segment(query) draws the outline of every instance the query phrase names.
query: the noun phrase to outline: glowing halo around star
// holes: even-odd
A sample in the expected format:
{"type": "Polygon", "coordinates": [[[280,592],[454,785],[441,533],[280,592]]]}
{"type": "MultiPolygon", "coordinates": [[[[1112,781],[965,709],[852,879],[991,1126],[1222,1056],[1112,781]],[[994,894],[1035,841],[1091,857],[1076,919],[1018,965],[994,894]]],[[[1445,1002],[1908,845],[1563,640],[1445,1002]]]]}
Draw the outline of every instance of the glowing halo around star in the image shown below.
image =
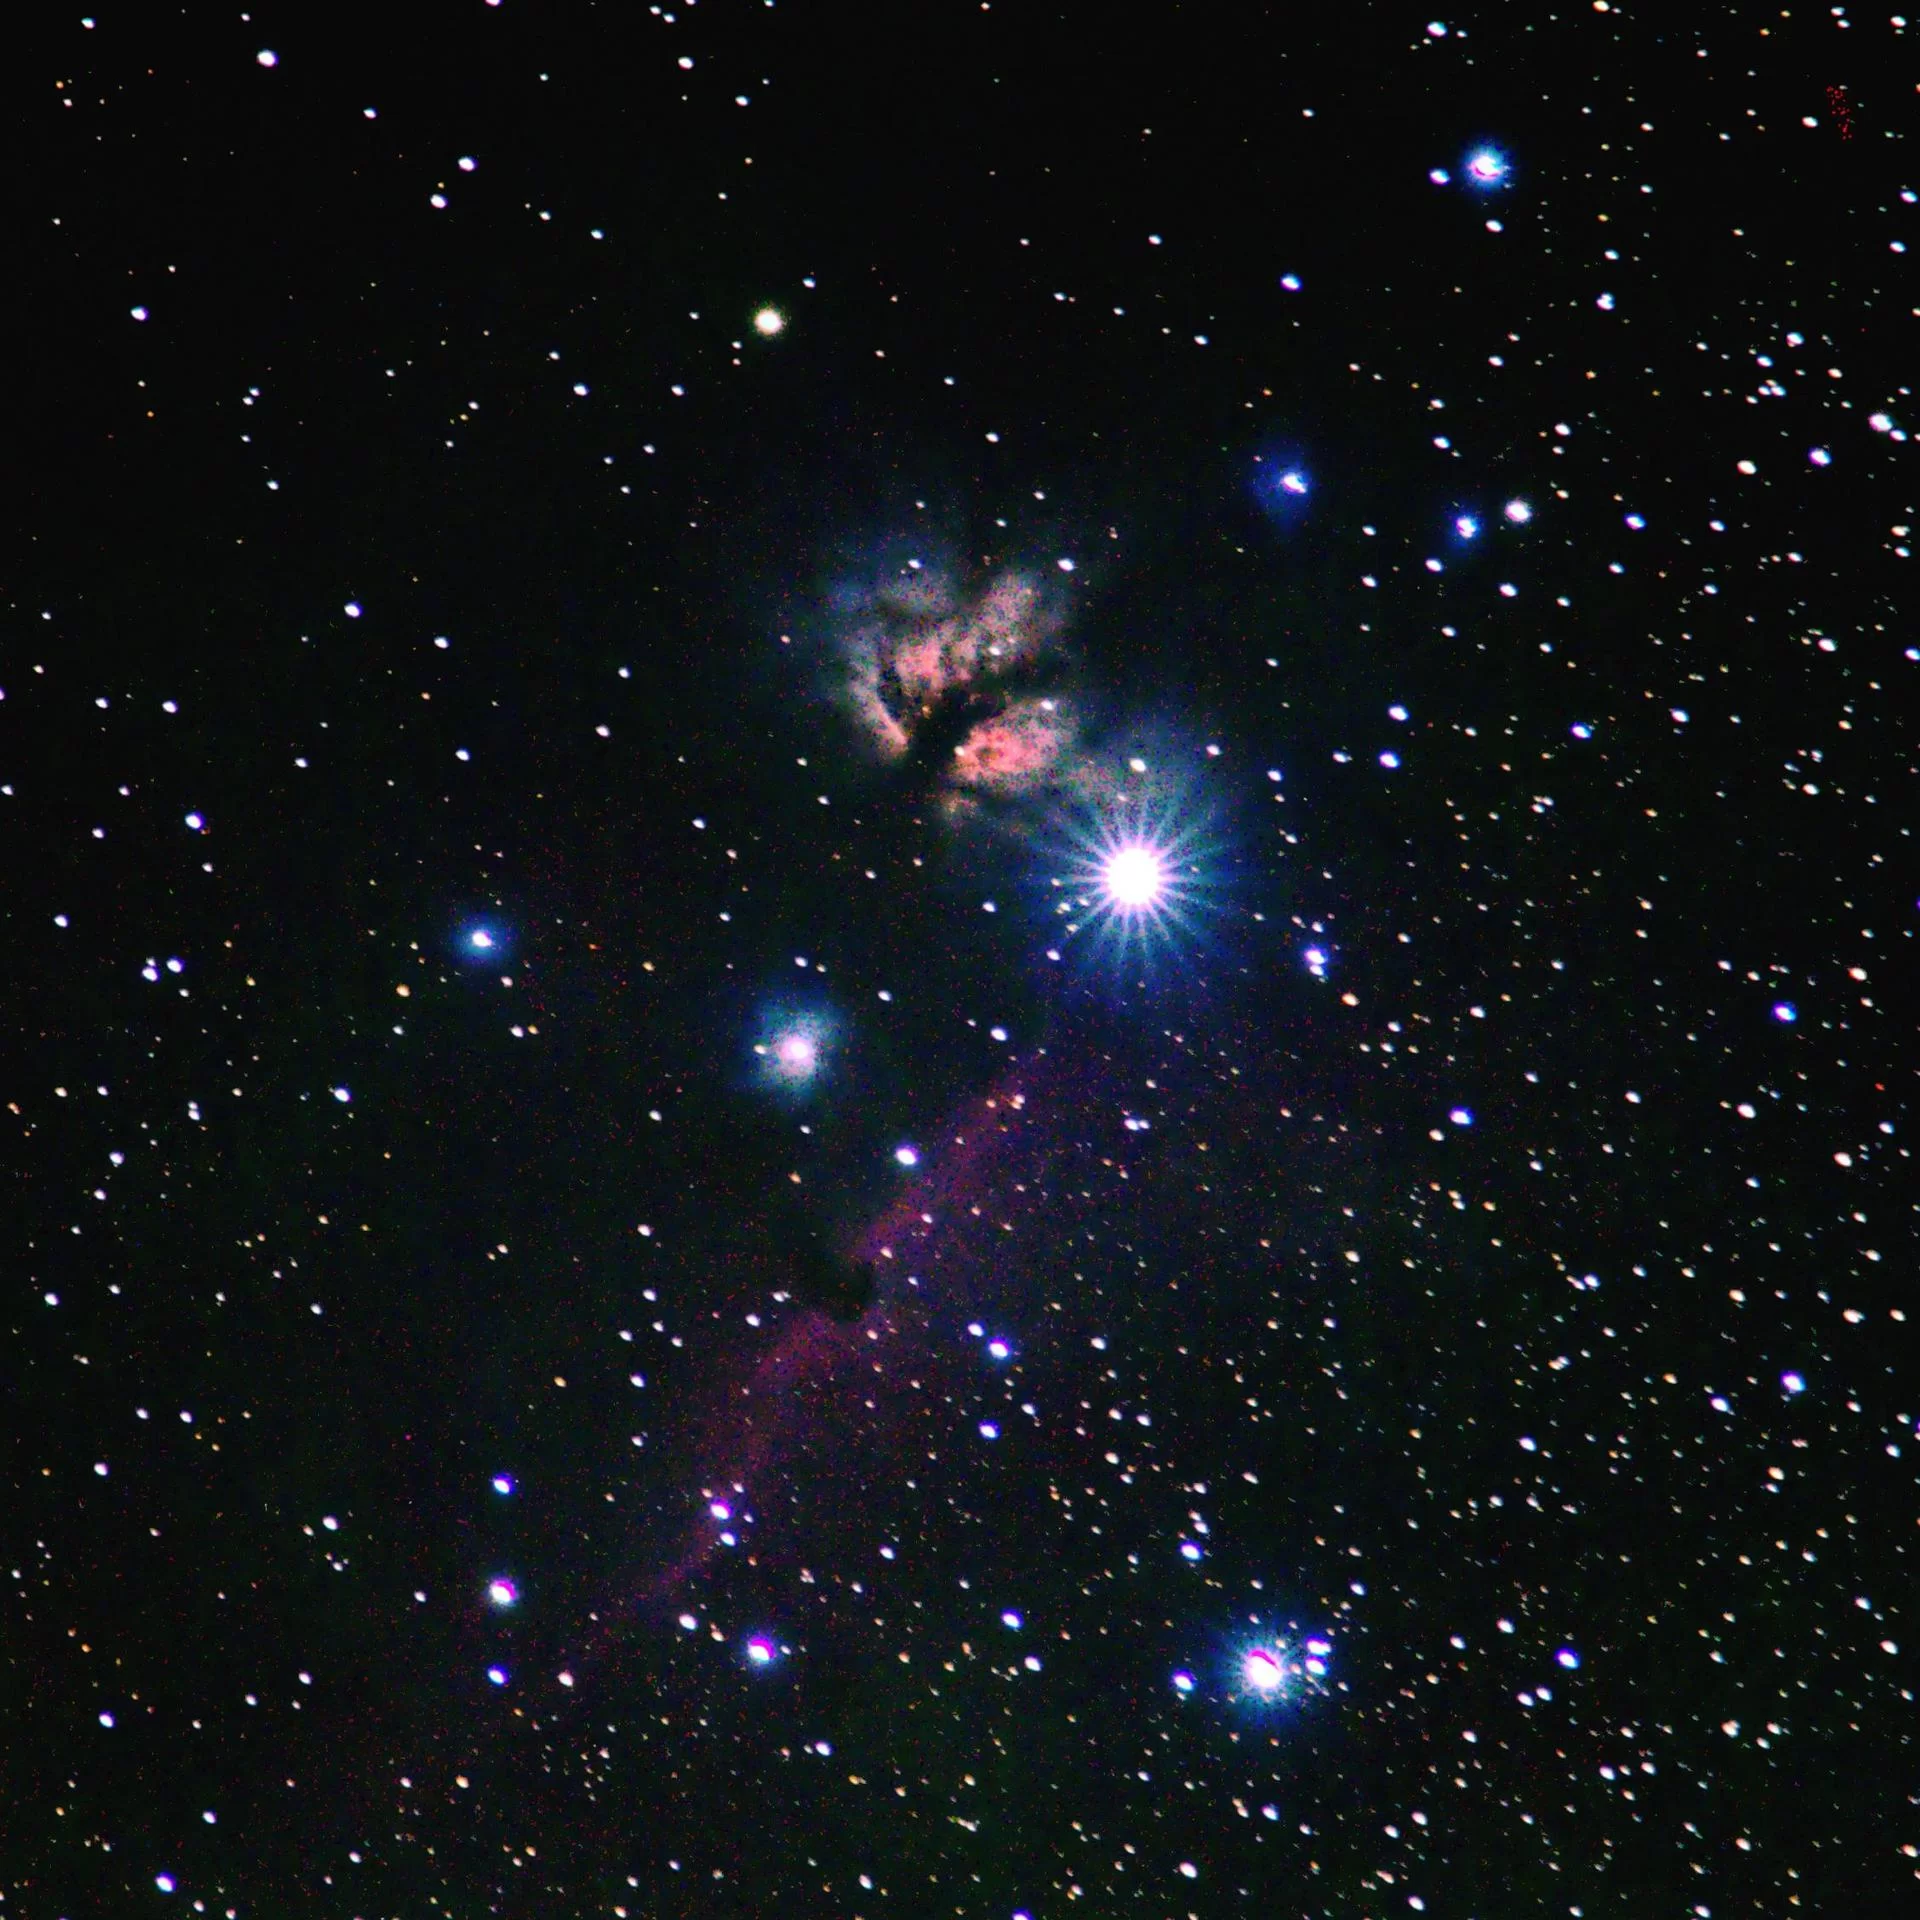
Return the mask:
{"type": "Polygon", "coordinates": [[[816,1013],[781,1012],[766,1020],[752,1049],[763,1084],[790,1094],[801,1094],[815,1085],[822,1073],[832,1044],[831,1021],[816,1013]]]}
{"type": "Polygon", "coordinates": [[[483,918],[468,922],[459,927],[453,938],[454,951],[462,963],[481,966],[504,964],[510,960],[513,945],[508,928],[501,921],[491,918],[483,918]]]}
{"type": "Polygon", "coordinates": [[[1508,184],[1512,174],[1512,162],[1505,152],[1493,145],[1483,145],[1469,154],[1464,164],[1464,171],[1470,183],[1481,188],[1496,188],[1508,184]]]}
{"type": "Polygon", "coordinates": [[[1102,873],[1102,883],[1108,898],[1120,910],[1149,910],[1160,900],[1166,888],[1166,877],[1160,853],[1147,843],[1133,842],[1119,846],[1105,861],[1102,873]]]}
{"type": "Polygon", "coordinates": [[[770,1051],[776,1070],[789,1079],[802,1080],[811,1077],[818,1064],[818,1044],[813,1036],[802,1030],[796,1030],[781,1036],[773,1045],[770,1051]]]}
{"type": "Polygon", "coordinates": [[[1260,1697],[1271,1697],[1282,1691],[1286,1681],[1286,1671],[1280,1655],[1265,1646],[1252,1648],[1243,1656],[1241,1664],[1242,1676],[1249,1690],[1260,1697]]]}
{"type": "Polygon", "coordinates": [[[1182,819],[1179,803],[1153,804],[1124,799],[1065,827],[1067,861],[1050,886],[1054,937],[1082,942],[1093,955],[1122,969],[1162,957],[1182,936],[1190,935],[1208,892],[1208,837],[1201,823],[1182,819]]]}
{"type": "Polygon", "coordinates": [[[1297,1641],[1291,1633],[1245,1642],[1230,1656],[1230,1691],[1244,1706],[1297,1709],[1328,1690],[1331,1643],[1320,1636],[1297,1641]]]}
{"type": "Polygon", "coordinates": [[[1091,884],[1090,916],[1105,941],[1126,947],[1147,943],[1178,915],[1181,889],[1176,850],[1169,842],[1135,830],[1108,834],[1094,851],[1090,873],[1083,870],[1077,877],[1091,884]]]}
{"type": "Polygon", "coordinates": [[[1250,484],[1255,501],[1270,520],[1283,527],[1295,523],[1310,505],[1315,491],[1315,484],[1310,468],[1297,449],[1270,448],[1254,455],[1250,484]]]}

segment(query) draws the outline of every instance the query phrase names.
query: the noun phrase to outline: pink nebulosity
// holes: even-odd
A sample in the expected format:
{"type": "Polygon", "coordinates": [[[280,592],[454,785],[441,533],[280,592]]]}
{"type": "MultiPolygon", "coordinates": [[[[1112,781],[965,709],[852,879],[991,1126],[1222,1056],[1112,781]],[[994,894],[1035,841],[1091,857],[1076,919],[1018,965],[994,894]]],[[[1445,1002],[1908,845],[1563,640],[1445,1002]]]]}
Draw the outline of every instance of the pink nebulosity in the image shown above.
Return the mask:
{"type": "MultiPolygon", "coordinates": [[[[703,1472],[713,1487],[749,1489],[765,1482],[776,1466],[775,1455],[794,1417],[813,1401],[815,1389],[841,1364],[854,1358],[861,1329],[838,1323],[825,1314],[810,1312],[799,1314],[753,1364],[746,1376],[727,1383],[693,1444],[689,1472],[703,1472]]],[[[718,1553],[728,1550],[713,1512],[717,1503],[707,1494],[704,1513],[678,1551],[646,1581],[636,1599],[642,1607],[657,1607],[673,1599],[718,1553]]]]}
{"type": "Polygon", "coordinates": [[[994,1162],[1027,1143],[1036,1115],[1025,1086],[1032,1070],[1015,1070],[987,1092],[966,1104],[940,1137],[935,1164],[928,1178],[901,1192],[889,1206],[877,1214],[855,1241],[855,1256],[866,1263],[897,1261],[904,1244],[928,1237],[949,1212],[958,1210],[958,1195],[979,1189],[994,1162]]]}
{"type": "Polygon", "coordinates": [[[907,757],[931,725],[954,727],[954,751],[933,770],[933,780],[949,794],[1011,794],[1056,778],[1077,736],[1076,724],[1060,703],[1021,689],[1022,679],[1043,669],[1062,622],[1034,580],[1010,572],[997,577],[969,601],[943,579],[919,575],[879,592],[843,641],[846,700],[870,743],[889,761],[907,757]],[[979,707],[979,717],[969,720],[969,704],[979,707]]]}
{"type": "Polygon", "coordinates": [[[981,671],[1003,671],[1032,661],[1056,635],[1060,622],[1048,607],[1035,584],[1024,576],[1010,574],[999,577],[975,603],[970,627],[981,671]]]}
{"type": "Polygon", "coordinates": [[[968,1101],[941,1131],[926,1174],[869,1221],[847,1244],[850,1258],[881,1270],[881,1295],[857,1323],[843,1323],[820,1311],[797,1312],[748,1366],[719,1381],[706,1416],[687,1442],[688,1480],[702,1490],[700,1512],[680,1546],[641,1583],[634,1602],[648,1612],[679,1605],[685,1589],[719,1554],[746,1549],[722,1536],[723,1521],[744,1520],[756,1487],[765,1492],[790,1471],[795,1442],[804,1452],[857,1405],[872,1410],[882,1368],[891,1371],[905,1344],[925,1367],[929,1301],[907,1289],[906,1260],[940,1235],[947,1220],[968,1214],[962,1198],[991,1186],[994,1170],[1010,1154],[1031,1152],[1036,1113],[1018,1069],[984,1094],[968,1101]]]}
{"type": "Polygon", "coordinates": [[[1018,575],[997,578],[972,604],[961,604],[943,583],[931,581],[889,594],[881,603],[881,622],[862,631],[861,642],[875,647],[906,711],[928,711],[953,694],[1031,663],[1054,636],[1058,626],[1034,584],[1018,575]]]}
{"type": "MultiPolygon", "coordinates": [[[[939,1381],[955,1360],[937,1330],[973,1308],[975,1291],[1013,1285],[1006,1216],[980,1205],[1046,1156],[1045,1120],[1061,1090],[1045,1060],[1013,1064],[994,1086],[968,1100],[929,1138],[924,1172],[842,1243],[846,1257],[879,1270],[876,1300],[856,1322],[839,1321],[828,1312],[785,1306],[757,1352],[743,1352],[716,1326],[713,1344],[688,1358],[702,1370],[701,1413],[667,1441],[688,1504],[677,1533],[626,1575],[624,1602],[599,1615],[585,1642],[569,1647],[569,1671],[584,1680],[632,1631],[659,1627],[675,1617],[691,1626],[702,1574],[727,1555],[764,1569],[793,1570],[792,1511],[814,1514],[809,1537],[819,1525],[815,1482],[872,1449],[893,1448],[908,1424],[952,1403],[939,1381]]],[[[757,1313],[789,1277],[778,1252],[742,1245],[711,1276],[734,1302],[757,1313]]],[[[777,1637],[760,1628],[735,1643],[749,1665],[767,1666],[778,1653],[777,1637]],[[756,1638],[770,1657],[755,1656],[756,1638]]]]}
{"type": "Polygon", "coordinates": [[[1015,701],[999,714],[974,726],[954,750],[951,779],[962,787],[1008,792],[1032,785],[1055,774],[1072,739],[1072,725],[1058,701],[1038,698],[1015,701]]]}

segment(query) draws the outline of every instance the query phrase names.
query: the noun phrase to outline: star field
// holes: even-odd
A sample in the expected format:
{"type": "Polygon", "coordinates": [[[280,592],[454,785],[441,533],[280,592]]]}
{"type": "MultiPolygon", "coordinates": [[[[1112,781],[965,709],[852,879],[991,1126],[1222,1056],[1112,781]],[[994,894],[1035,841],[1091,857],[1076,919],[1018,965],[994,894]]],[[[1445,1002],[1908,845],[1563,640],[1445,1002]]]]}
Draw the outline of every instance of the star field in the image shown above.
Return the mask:
{"type": "Polygon", "coordinates": [[[1725,1916],[1897,1911],[1920,1877],[1914,1714],[1913,1032],[1897,1008],[1918,925],[1912,632],[1912,25],[1837,11],[1298,19],[1242,9],[1137,40],[1091,12],[937,5],[886,17],[719,0],[612,16],[488,1],[389,22],[378,50],[290,19],[88,15],[36,23],[16,54],[19,511],[0,600],[0,806],[13,977],[0,1074],[7,1153],[0,1913],[717,1916],[1725,1916]]]}

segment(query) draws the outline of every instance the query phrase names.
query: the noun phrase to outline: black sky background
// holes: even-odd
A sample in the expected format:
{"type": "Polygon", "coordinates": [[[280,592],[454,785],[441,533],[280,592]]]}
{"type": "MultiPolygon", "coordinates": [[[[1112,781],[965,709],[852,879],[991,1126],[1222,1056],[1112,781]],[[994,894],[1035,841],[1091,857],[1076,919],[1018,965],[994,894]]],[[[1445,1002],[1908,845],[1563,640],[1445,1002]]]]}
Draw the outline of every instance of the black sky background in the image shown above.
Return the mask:
{"type": "Polygon", "coordinates": [[[10,78],[13,376],[0,402],[16,498],[0,560],[5,1112],[0,1865],[6,1912],[820,1913],[1734,1914],[1886,1908],[1912,1880],[1910,1222],[1913,721],[1904,462],[1913,327],[1910,32],[1815,10],[1414,14],[1008,6],[421,7],[368,28],[321,12],[134,11],[35,23],[10,78]],[[837,608],[913,549],[953,556],[965,588],[1073,553],[1064,646],[1100,752],[1177,766],[1206,886],[1149,968],[1044,960],[1068,849],[1044,809],[969,830],[872,764],[831,698],[837,608]],[[799,1302],[789,1109],[751,1090],[747,1045],[803,984],[846,1015],[809,1144],[838,1234],[891,1204],[890,1141],[928,1143],[931,1231],[851,1326],[799,1302]],[[1278,1708],[1233,1696],[1251,1634],[1331,1639],[1328,1684],[1278,1708]],[[756,1521],[738,1555],[697,1550],[704,1497],[743,1473],[756,1521]],[[1303,510],[1270,515],[1255,483],[1282,460],[1312,476],[1303,510]],[[1485,140],[1513,157],[1509,187],[1464,191],[1461,158],[1485,140]],[[483,969],[457,943],[480,918],[508,943],[483,969]],[[1013,1339],[1010,1370],[983,1366],[970,1321],[1013,1339]],[[510,1568],[522,1606],[490,1614],[484,1583],[510,1568]]]}

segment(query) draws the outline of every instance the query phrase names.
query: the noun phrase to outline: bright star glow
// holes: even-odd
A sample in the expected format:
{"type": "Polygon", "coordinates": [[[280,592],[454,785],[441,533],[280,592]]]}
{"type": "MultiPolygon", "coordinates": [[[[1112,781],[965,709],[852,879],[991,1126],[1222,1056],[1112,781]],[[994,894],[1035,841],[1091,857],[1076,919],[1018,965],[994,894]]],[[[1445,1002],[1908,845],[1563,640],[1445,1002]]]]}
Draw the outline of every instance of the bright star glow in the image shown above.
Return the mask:
{"type": "Polygon", "coordinates": [[[1507,502],[1503,512],[1509,522],[1517,525],[1529,522],[1533,516],[1530,504],[1523,499],[1516,498],[1507,502]]]}
{"type": "Polygon", "coordinates": [[[786,323],[783,315],[775,308],[767,307],[760,310],[755,314],[753,323],[757,333],[766,338],[771,338],[782,332],[786,323]]]}
{"type": "Polygon", "coordinates": [[[1269,1649],[1263,1647],[1251,1650],[1242,1661],[1242,1673],[1249,1687],[1259,1695],[1273,1695],[1284,1685],[1285,1673],[1279,1657],[1269,1649]]]}
{"type": "Polygon", "coordinates": [[[1166,884],[1160,856],[1151,846],[1132,842],[1115,850],[1106,860],[1103,871],[1103,880],[1109,900],[1122,909],[1148,909],[1159,900],[1166,884]]]}
{"type": "Polygon", "coordinates": [[[1563,1647],[1556,1653],[1556,1661],[1563,1669],[1576,1670],[1581,1664],[1580,1655],[1571,1647],[1563,1647]]]}
{"type": "Polygon", "coordinates": [[[1803,1377],[1796,1372],[1787,1372],[1781,1376],[1781,1387],[1788,1395],[1796,1395],[1804,1391],[1805,1385],[1803,1377]]]}
{"type": "Polygon", "coordinates": [[[493,1490],[498,1494],[503,1496],[511,1494],[514,1488],[514,1483],[510,1476],[502,1474],[494,1477],[491,1483],[493,1490]]]}
{"type": "Polygon", "coordinates": [[[475,951],[484,952],[490,950],[494,945],[493,935],[484,929],[476,929],[469,935],[468,944],[475,951]]]}
{"type": "Polygon", "coordinates": [[[1473,1115],[1470,1109],[1462,1107],[1456,1107],[1449,1112],[1449,1119],[1455,1126],[1464,1127],[1471,1125],[1473,1121],[1473,1115]]]}
{"type": "Polygon", "coordinates": [[[1493,147],[1483,147],[1470,155],[1465,164],[1467,174],[1477,184],[1489,186],[1497,185],[1507,179],[1510,173],[1510,164],[1505,155],[1493,147]]]}
{"type": "Polygon", "coordinates": [[[1794,1003],[1783,1001],[1775,1004],[1772,1010],[1774,1018],[1782,1024],[1791,1024],[1797,1021],[1797,1009],[1794,1003]]]}
{"type": "Polygon", "coordinates": [[[781,1035],[773,1045],[771,1055],[775,1069],[782,1079],[792,1082],[802,1082],[811,1078],[818,1064],[819,1054],[818,1043],[812,1035],[798,1030],[781,1035]]]}
{"type": "Polygon", "coordinates": [[[919,1155],[916,1149],[910,1145],[902,1145],[895,1150],[894,1159],[902,1168],[913,1168],[919,1164],[919,1155]]]}
{"type": "Polygon", "coordinates": [[[1461,515],[1456,518],[1454,525],[1457,535],[1464,540],[1470,540],[1476,537],[1480,529],[1478,520],[1470,515],[1461,515]]]}
{"type": "Polygon", "coordinates": [[[1255,457],[1248,479],[1256,503],[1277,526],[1290,526],[1301,518],[1314,484],[1303,458],[1306,449],[1298,444],[1273,446],[1255,457]]]}
{"type": "Polygon", "coordinates": [[[776,1650],[771,1640],[764,1636],[755,1635],[746,1642],[746,1656],[749,1662],[756,1666],[765,1666],[772,1662],[776,1650]]]}
{"type": "Polygon", "coordinates": [[[1063,922],[1058,931],[1089,943],[1104,964],[1128,972],[1150,962],[1179,936],[1192,932],[1195,913],[1208,893],[1205,826],[1194,810],[1170,792],[1158,766],[1137,754],[1127,762],[1125,788],[1104,815],[1080,815],[1064,821],[1068,862],[1051,883],[1058,895],[1050,905],[1063,922]]]}
{"type": "Polygon", "coordinates": [[[490,1581],[487,1591],[489,1601],[497,1608],[507,1608],[515,1605],[519,1597],[515,1583],[510,1578],[500,1577],[490,1581]]]}
{"type": "Polygon", "coordinates": [[[798,1009],[790,1004],[770,1010],[764,1017],[766,1022],[753,1046],[763,1085],[796,1097],[811,1090],[826,1069],[828,1055],[834,1043],[836,1022],[827,1014],[817,1009],[798,1009]]]}
{"type": "Polygon", "coordinates": [[[1185,1671],[1178,1671],[1172,1677],[1172,1683],[1176,1691],[1185,1694],[1194,1691],[1195,1682],[1192,1674],[1185,1671]]]}
{"type": "Polygon", "coordinates": [[[487,1677],[492,1684],[499,1686],[506,1684],[508,1677],[507,1671],[498,1666],[492,1666],[487,1671],[487,1677]]]}

